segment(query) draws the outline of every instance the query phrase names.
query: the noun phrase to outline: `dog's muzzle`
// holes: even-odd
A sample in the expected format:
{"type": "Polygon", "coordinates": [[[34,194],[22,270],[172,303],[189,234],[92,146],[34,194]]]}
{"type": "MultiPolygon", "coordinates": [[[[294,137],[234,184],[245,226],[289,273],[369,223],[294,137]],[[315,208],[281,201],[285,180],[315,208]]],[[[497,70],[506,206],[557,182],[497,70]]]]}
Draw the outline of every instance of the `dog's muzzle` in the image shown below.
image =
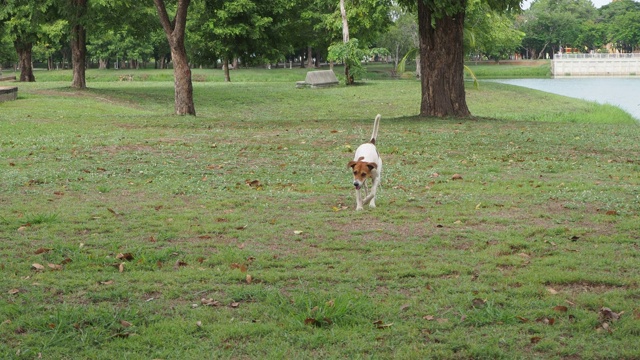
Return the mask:
{"type": "Polygon", "coordinates": [[[353,185],[355,186],[356,190],[360,190],[361,186],[362,188],[362,183],[361,183],[358,181],[354,181],[353,185]]]}

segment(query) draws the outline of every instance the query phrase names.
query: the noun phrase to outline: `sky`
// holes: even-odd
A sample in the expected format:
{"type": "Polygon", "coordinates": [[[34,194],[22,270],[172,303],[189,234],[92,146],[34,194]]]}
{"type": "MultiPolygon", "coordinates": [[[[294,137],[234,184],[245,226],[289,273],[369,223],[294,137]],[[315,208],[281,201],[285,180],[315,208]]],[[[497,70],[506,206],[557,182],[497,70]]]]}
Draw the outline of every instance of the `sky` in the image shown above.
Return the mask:
{"type": "MultiPolygon", "coordinates": [[[[612,1],[610,0],[591,0],[595,7],[598,8],[599,8],[610,3],[612,1]]],[[[523,5],[523,9],[528,9],[530,4],[533,0],[524,0],[523,5]]]]}

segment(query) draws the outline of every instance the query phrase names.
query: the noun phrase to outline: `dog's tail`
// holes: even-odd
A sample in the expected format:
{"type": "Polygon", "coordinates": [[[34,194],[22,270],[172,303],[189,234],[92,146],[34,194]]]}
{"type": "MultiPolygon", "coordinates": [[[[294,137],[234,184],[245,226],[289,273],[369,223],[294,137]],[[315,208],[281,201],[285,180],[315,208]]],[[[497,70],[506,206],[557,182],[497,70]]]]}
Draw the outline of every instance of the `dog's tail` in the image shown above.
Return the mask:
{"type": "Polygon", "coordinates": [[[382,115],[378,114],[375,119],[374,122],[373,130],[370,142],[371,143],[375,145],[378,133],[379,123],[382,115]]]}

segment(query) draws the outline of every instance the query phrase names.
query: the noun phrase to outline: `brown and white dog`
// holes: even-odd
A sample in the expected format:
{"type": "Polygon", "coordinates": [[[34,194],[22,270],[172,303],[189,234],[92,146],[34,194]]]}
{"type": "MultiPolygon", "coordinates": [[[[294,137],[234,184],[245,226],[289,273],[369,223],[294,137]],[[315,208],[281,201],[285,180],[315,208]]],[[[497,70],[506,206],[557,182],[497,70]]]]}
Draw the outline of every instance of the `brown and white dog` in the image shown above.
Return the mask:
{"type": "Polygon", "coordinates": [[[373,132],[370,141],[359,146],[356,151],[354,156],[354,160],[348,163],[348,167],[352,168],[354,177],[353,183],[356,191],[356,210],[363,210],[363,205],[369,204],[370,208],[375,208],[375,201],[377,189],[381,181],[382,165],[382,161],[375,146],[381,115],[379,114],[375,117],[373,132]],[[366,181],[368,177],[372,179],[371,193],[365,195],[364,201],[362,198],[361,190],[364,186],[366,193],[367,189],[366,181]]]}

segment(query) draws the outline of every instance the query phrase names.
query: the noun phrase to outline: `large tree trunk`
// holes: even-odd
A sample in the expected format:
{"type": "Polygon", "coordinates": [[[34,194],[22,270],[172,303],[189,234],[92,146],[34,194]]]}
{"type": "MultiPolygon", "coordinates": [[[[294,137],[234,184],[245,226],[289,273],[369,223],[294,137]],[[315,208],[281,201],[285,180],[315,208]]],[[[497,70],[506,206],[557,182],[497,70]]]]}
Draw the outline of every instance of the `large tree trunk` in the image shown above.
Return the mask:
{"type": "Polygon", "coordinates": [[[86,89],[86,79],[85,75],[86,65],[86,29],[80,23],[86,13],[87,7],[87,0],[73,0],[72,3],[76,11],[76,15],[73,20],[75,24],[72,26],[71,35],[72,64],[73,72],[73,78],[71,86],[75,88],[82,89],[86,89]]]}
{"type": "Polygon", "coordinates": [[[440,18],[434,17],[433,11],[422,1],[418,1],[418,18],[419,22],[421,83],[422,92],[420,116],[449,117],[466,117],[470,115],[466,100],[464,80],[463,30],[465,14],[463,10],[456,14],[446,15],[440,18]]]}
{"type": "Polygon", "coordinates": [[[14,46],[19,57],[20,76],[19,81],[24,82],[35,82],[35,77],[33,73],[32,58],[32,48],[33,44],[29,42],[22,42],[18,40],[14,41],[14,46]]]}
{"type": "Polygon", "coordinates": [[[176,15],[173,21],[169,20],[168,14],[163,0],[154,0],[155,5],[163,28],[167,37],[170,46],[174,70],[175,98],[174,108],[177,115],[196,115],[193,97],[192,77],[184,44],[187,12],[191,0],[178,0],[176,15]]]}
{"type": "Polygon", "coordinates": [[[171,47],[171,51],[174,69],[175,99],[175,112],[179,115],[196,115],[193,99],[192,76],[187,57],[184,42],[182,42],[177,48],[171,47]]]}

